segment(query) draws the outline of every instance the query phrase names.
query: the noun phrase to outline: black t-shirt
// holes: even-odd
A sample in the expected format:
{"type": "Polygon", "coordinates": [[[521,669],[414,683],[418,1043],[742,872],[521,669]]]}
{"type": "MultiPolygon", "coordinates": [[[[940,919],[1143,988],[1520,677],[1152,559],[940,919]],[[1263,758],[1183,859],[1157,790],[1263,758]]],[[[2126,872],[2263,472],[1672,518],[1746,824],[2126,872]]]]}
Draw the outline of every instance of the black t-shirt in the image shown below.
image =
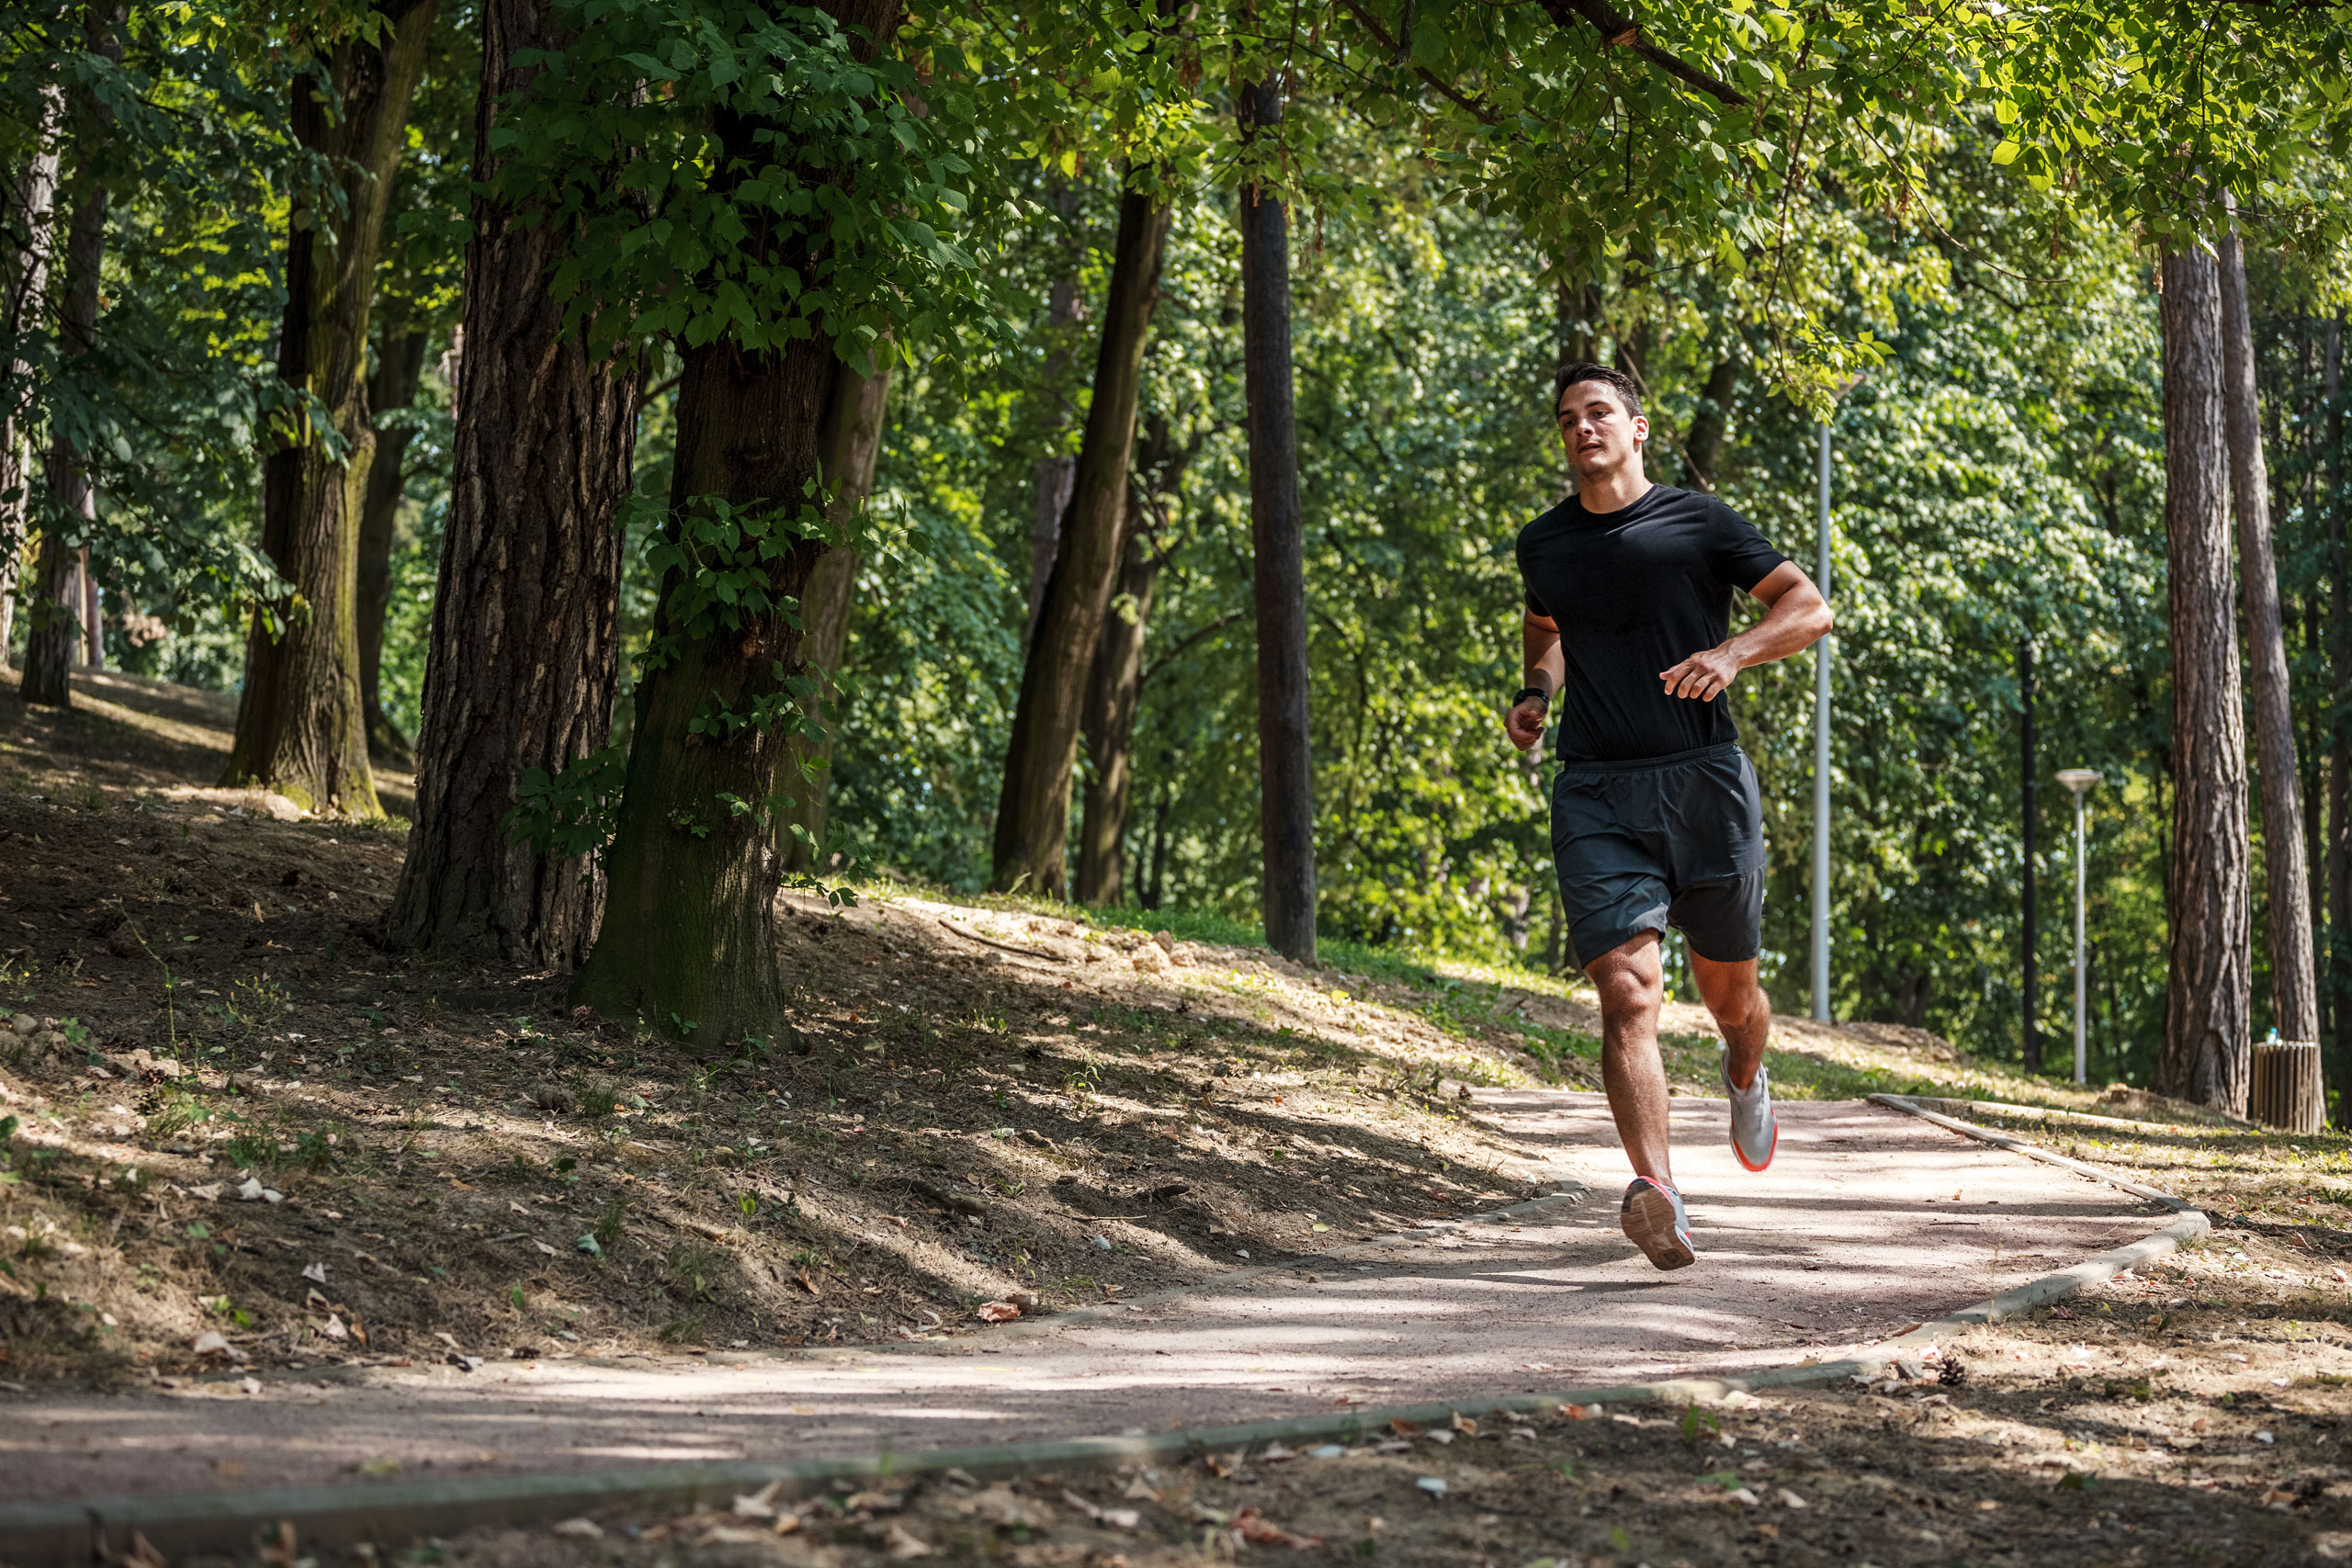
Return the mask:
{"type": "Polygon", "coordinates": [[[1522,528],[1516,547],[1529,610],[1557,624],[1566,669],[1566,685],[1551,705],[1560,754],[1566,761],[1635,761],[1673,755],[1737,739],[1722,695],[1703,703],[1667,694],[1658,675],[1689,656],[1718,646],[1727,635],[1733,591],[1750,591],[1786,560],[1743,518],[1717,499],[1656,484],[1633,504],[1611,513],[1589,513],[1574,494],[1522,528]]]}

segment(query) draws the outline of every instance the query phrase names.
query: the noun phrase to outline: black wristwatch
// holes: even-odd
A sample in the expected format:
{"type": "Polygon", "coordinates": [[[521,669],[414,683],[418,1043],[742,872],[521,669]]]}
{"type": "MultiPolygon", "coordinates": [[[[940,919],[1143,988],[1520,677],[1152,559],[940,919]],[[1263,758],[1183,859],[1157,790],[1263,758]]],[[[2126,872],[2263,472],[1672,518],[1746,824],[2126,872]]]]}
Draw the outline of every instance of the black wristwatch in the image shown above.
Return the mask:
{"type": "Polygon", "coordinates": [[[1547,712],[1551,698],[1550,694],[1542,688],[1531,685],[1521,688],[1512,697],[1510,706],[1514,709],[1531,698],[1543,702],[1547,712]]]}

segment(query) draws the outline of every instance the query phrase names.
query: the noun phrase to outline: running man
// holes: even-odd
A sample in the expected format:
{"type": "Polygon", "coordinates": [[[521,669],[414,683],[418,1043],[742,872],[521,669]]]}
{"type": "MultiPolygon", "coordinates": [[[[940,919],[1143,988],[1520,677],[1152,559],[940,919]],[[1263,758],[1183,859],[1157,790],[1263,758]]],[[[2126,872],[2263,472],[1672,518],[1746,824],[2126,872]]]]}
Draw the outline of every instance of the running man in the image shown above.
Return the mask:
{"type": "Polygon", "coordinates": [[[1763,1061],[1771,1011],[1758,981],[1764,856],[1758,785],[1722,697],[1742,670],[1798,653],[1832,629],[1829,606],[1805,574],[1721,501],[1646,479],[1642,451],[1650,431],[1634,381],[1620,370],[1581,363],[1562,369],[1553,389],[1556,421],[1577,481],[1576,492],[1520,532],[1516,553],[1525,589],[1524,680],[1506,720],[1511,741],[1524,751],[1555,722],[1561,761],[1550,813],[1555,866],[1574,950],[1597,989],[1603,1020],[1603,1082],[1620,1139],[1635,1173],[1620,1211],[1623,1231],[1661,1270],[1694,1261],[1684,1205],[1670,1172],[1668,1089],[1656,1036],[1663,989],[1660,941],[1668,925],[1682,931],[1699,991],[1724,1034],[1734,1150],[1744,1168],[1760,1172],[1772,1159],[1778,1134],[1763,1061]],[[1767,606],[1761,621],[1736,637],[1726,637],[1735,589],[1767,606]]]}

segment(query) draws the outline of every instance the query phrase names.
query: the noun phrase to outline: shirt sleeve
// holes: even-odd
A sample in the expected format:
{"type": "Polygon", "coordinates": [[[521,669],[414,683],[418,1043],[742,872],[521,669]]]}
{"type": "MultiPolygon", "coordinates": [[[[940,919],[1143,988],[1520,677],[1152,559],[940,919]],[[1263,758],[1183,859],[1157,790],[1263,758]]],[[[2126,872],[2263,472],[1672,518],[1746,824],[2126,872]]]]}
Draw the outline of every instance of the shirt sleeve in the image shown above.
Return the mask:
{"type": "Polygon", "coordinates": [[[1789,559],[1770,545],[1752,524],[1719,501],[1710,507],[1704,550],[1709,570],[1719,580],[1745,592],[1750,592],[1789,559]]]}
{"type": "Polygon", "coordinates": [[[1524,606],[1527,614],[1547,620],[1554,618],[1535,590],[1529,566],[1526,541],[1526,530],[1523,529],[1514,546],[1514,554],[1522,580],[1524,606]]]}

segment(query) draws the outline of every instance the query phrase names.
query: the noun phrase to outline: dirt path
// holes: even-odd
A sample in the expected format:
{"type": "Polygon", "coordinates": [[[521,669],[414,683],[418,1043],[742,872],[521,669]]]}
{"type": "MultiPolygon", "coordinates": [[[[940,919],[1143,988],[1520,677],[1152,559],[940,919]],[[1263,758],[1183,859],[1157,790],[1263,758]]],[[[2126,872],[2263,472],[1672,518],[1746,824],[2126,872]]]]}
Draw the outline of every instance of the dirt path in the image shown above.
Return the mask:
{"type": "Polygon", "coordinates": [[[1741,1173],[1727,1154],[1720,1100],[1677,1102],[1679,1156],[1704,1263],[1671,1277],[1655,1274],[1615,1231],[1613,1197],[1623,1174],[1597,1095],[1511,1089],[1482,1096],[1482,1118],[1540,1145],[1589,1193],[1506,1224],[1449,1224],[1115,1309],[1020,1322],[974,1340],[881,1349],[537,1361],[219,1378],[119,1398],[40,1397],[12,1404],[0,1455],[18,1495],[30,1498],[319,1483],[365,1476],[557,1470],[703,1458],[786,1459],[1300,1416],[1340,1403],[1406,1404],[1512,1389],[1565,1388],[1831,1356],[2157,1228],[2161,1221],[2117,1190],[1991,1150],[1866,1104],[1790,1104],[1778,1161],[1764,1176],[1741,1173]]]}

